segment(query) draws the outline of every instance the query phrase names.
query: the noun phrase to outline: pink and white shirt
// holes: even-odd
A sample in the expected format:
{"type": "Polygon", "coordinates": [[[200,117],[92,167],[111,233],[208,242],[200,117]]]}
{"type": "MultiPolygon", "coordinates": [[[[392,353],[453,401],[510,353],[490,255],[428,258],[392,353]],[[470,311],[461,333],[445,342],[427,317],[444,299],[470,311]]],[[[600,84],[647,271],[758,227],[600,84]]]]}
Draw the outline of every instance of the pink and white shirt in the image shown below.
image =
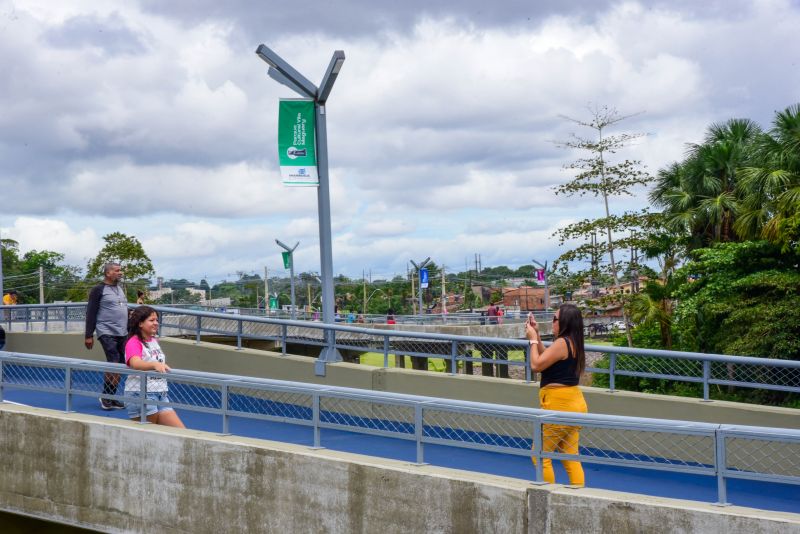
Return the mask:
{"type": "MultiPolygon", "coordinates": [[[[125,353],[125,359],[126,365],[130,366],[130,359],[133,357],[139,357],[145,362],[165,362],[165,356],[156,339],[152,338],[143,343],[137,336],[133,336],[126,342],[125,353]]],[[[166,392],[168,389],[167,379],[163,378],[147,378],[147,393],[158,392],[166,392]]],[[[125,392],[140,392],[141,388],[140,377],[136,375],[129,375],[126,379],[125,388],[125,392]]]]}

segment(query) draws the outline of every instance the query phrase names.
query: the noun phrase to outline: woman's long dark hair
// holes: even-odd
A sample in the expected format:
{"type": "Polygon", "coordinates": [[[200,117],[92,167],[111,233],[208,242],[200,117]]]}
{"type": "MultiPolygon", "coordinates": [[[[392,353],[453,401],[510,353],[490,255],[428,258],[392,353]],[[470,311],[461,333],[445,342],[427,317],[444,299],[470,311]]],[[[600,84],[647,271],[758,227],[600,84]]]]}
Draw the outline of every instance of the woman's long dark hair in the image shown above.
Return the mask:
{"type": "Polygon", "coordinates": [[[151,306],[141,305],[133,310],[129,317],[128,324],[128,339],[129,339],[135,336],[144,343],[145,340],[141,332],[140,323],[144,321],[154,313],[158,313],[151,306]]]}
{"type": "Polygon", "coordinates": [[[581,375],[585,368],[584,329],[582,314],[578,307],[573,304],[562,304],[559,308],[559,333],[558,337],[566,338],[570,342],[575,357],[577,361],[576,372],[577,376],[581,375]]]}

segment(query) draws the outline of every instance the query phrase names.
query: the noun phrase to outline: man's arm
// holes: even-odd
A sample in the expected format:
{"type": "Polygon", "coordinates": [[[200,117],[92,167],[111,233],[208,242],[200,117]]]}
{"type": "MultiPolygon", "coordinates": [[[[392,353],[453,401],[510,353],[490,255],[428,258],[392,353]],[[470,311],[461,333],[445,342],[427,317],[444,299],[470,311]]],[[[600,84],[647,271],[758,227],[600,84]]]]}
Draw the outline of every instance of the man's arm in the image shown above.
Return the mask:
{"type": "Polygon", "coordinates": [[[94,343],[93,336],[96,326],[97,315],[103,291],[103,285],[97,285],[90,291],[86,312],[85,337],[85,345],[87,349],[91,349],[94,343]]]}

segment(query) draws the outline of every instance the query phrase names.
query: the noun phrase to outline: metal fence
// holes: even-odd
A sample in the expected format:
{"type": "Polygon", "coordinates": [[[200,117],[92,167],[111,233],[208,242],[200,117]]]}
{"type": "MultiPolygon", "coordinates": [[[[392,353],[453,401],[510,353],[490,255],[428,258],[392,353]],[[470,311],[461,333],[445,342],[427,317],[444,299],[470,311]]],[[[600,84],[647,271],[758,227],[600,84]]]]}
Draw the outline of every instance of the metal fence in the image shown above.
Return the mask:
{"type": "MultiPolygon", "coordinates": [[[[438,363],[441,370],[454,374],[460,371],[471,375],[475,366],[481,366],[483,375],[496,373],[500,377],[508,377],[510,368],[522,369],[518,374],[529,382],[534,378],[531,371],[529,345],[523,340],[395,330],[391,325],[358,326],[339,323],[327,324],[316,321],[297,321],[165,307],[154,307],[160,314],[161,335],[194,337],[198,343],[204,335],[226,336],[235,341],[238,349],[246,339],[274,341],[285,355],[290,344],[323,347],[331,343],[338,349],[358,354],[376,353],[382,356],[382,366],[389,367],[391,356],[403,361],[409,356],[413,369],[428,370],[428,360],[438,363]]],[[[588,365],[585,372],[597,375],[607,375],[609,391],[616,391],[618,377],[633,377],[701,384],[703,400],[710,400],[710,386],[723,386],[800,393],[800,365],[798,361],[634,348],[586,345],[586,351],[601,353],[608,366],[588,365]]],[[[10,327],[14,324],[27,330],[81,329],[85,314],[85,304],[0,306],[0,314],[10,327]]]]}
{"type": "Polygon", "coordinates": [[[102,395],[104,372],[140,377],[146,389],[147,377],[167,378],[170,402],[147,400],[148,403],[221,416],[220,432],[229,434],[231,417],[307,426],[312,430],[314,447],[321,447],[321,432],[328,428],[415,442],[417,464],[424,462],[426,445],[433,444],[536,458],[536,468],[531,467],[531,479],[543,484],[542,459],[547,458],[716,477],[718,504],[727,504],[727,482],[733,478],[800,485],[800,430],[736,426],[591,414],[578,414],[337,387],[187,371],[175,371],[165,374],[135,371],[121,365],[16,353],[0,353],[0,402],[10,390],[38,391],[64,395],[64,411],[73,411],[75,396],[115,399],[128,403],[139,402],[141,423],[146,422],[144,407],[139,399],[125,396],[121,386],[117,395],[102,395]],[[569,454],[543,441],[550,424],[580,428],[580,446],[577,454],[569,454]]]}

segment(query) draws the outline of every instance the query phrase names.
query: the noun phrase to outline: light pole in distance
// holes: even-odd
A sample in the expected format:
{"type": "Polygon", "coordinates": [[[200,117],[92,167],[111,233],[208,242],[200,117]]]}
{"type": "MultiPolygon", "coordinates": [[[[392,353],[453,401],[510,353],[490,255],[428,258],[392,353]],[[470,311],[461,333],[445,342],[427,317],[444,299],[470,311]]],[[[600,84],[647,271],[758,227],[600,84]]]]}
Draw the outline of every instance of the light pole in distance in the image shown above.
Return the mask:
{"type": "MultiPolygon", "coordinates": [[[[323,323],[334,324],[334,298],[330,202],[326,118],[326,102],[345,59],[345,53],[340,50],[335,51],[318,88],[267,46],[260,44],[255,53],[270,66],[267,73],[271,78],[288,87],[303,97],[313,100],[315,105],[316,133],[316,152],[318,159],[318,207],[322,292],[323,323]]],[[[315,365],[315,373],[320,376],[325,376],[325,363],[341,361],[341,355],[335,347],[335,331],[325,330],[326,343],[315,365]]]]}
{"type": "Polygon", "coordinates": [[[412,260],[410,261],[417,271],[417,275],[419,290],[419,312],[421,316],[423,313],[423,309],[422,288],[420,276],[421,276],[421,271],[430,261],[430,256],[423,261],[419,265],[412,260]]]}
{"type": "Polygon", "coordinates": [[[278,239],[275,239],[276,243],[286,251],[290,272],[291,303],[291,311],[290,315],[293,320],[295,319],[295,311],[296,307],[295,302],[295,283],[294,274],[293,253],[299,244],[298,241],[293,248],[288,246],[278,239]]]}
{"type": "Polygon", "coordinates": [[[547,270],[548,263],[546,260],[543,264],[534,259],[532,261],[535,266],[542,270],[544,274],[545,294],[545,311],[548,311],[550,307],[549,291],[548,282],[548,268],[547,270]]]}

